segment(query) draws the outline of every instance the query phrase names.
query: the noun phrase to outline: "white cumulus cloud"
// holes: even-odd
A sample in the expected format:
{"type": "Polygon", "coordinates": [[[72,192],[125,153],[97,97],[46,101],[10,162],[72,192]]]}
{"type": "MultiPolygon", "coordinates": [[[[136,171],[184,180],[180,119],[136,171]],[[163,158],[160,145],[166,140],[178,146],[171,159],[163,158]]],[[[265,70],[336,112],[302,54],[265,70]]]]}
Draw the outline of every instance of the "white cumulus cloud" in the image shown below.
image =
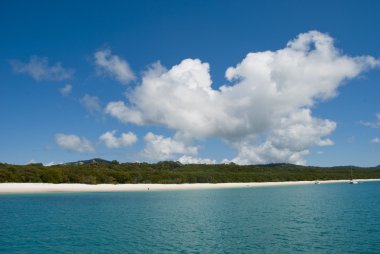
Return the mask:
{"type": "Polygon", "coordinates": [[[138,124],[143,124],[143,118],[141,114],[141,112],[133,110],[126,106],[124,102],[122,101],[119,101],[115,102],[111,102],[106,106],[105,111],[107,113],[118,118],[122,122],[126,123],[130,122],[138,124]]]}
{"type": "Polygon", "coordinates": [[[116,55],[112,55],[112,52],[108,49],[95,52],[94,56],[95,62],[98,72],[108,75],[114,78],[123,84],[127,84],[131,81],[135,79],[135,76],[128,63],[128,62],[122,59],[116,55]]]}
{"type": "Polygon", "coordinates": [[[71,78],[74,72],[72,69],[67,69],[63,67],[60,62],[56,63],[53,65],[49,65],[48,58],[46,57],[32,56],[28,62],[23,62],[19,60],[14,60],[10,61],[12,68],[15,73],[22,73],[30,75],[34,79],[38,81],[45,80],[57,80],[57,81],[69,79],[71,78]]]}
{"type": "Polygon", "coordinates": [[[183,155],[177,160],[183,164],[216,164],[216,160],[214,160],[206,158],[201,158],[185,155],[183,155]]]}
{"type": "Polygon", "coordinates": [[[62,96],[66,96],[70,94],[72,91],[72,85],[70,84],[66,84],[65,86],[60,89],[60,92],[62,96]]]}
{"type": "Polygon", "coordinates": [[[63,164],[64,163],[60,162],[57,163],[53,161],[52,161],[48,163],[44,163],[42,164],[46,167],[50,167],[51,166],[63,164]]]}
{"type": "Polygon", "coordinates": [[[372,143],[380,143],[380,138],[378,137],[376,137],[372,139],[369,141],[372,143]]]}
{"type": "Polygon", "coordinates": [[[118,137],[115,136],[116,131],[114,130],[106,132],[99,137],[100,141],[104,142],[107,147],[110,148],[117,148],[130,146],[137,142],[138,138],[137,137],[133,132],[123,133],[118,137]]]}
{"type": "Polygon", "coordinates": [[[313,118],[309,109],[303,109],[301,110],[281,119],[278,126],[274,127],[267,133],[265,141],[258,145],[254,140],[247,139],[237,142],[235,145],[238,151],[238,156],[231,161],[240,164],[248,164],[252,162],[259,163],[266,163],[287,162],[297,164],[305,164],[303,157],[309,153],[308,148],[314,145],[323,146],[333,145],[332,140],[320,138],[329,134],[336,128],[336,124],[332,121],[313,118]]]}
{"type": "Polygon", "coordinates": [[[90,152],[94,152],[95,150],[93,146],[90,141],[85,138],[77,136],[78,135],[60,133],[55,135],[55,140],[58,145],[63,148],[70,151],[81,152],[81,153],[90,152]]]}
{"type": "Polygon", "coordinates": [[[105,112],[126,123],[133,123],[141,125],[152,124],[160,125],[176,131],[176,136],[183,136],[192,139],[202,139],[210,137],[219,137],[235,148],[238,154],[232,161],[243,164],[252,163],[289,162],[302,164],[310,146],[319,146],[332,145],[333,141],[326,137],[337,127],[333,121],[312,117],[312,108],[316,103],[335,97],[338,93],[338,89],[345,81],[356,77],[365,71],[379,65],[378,61],[370,56],[349,57],[334,46],[333,39],[328,35],[314,30],[297,36],[287,44],[285,48],[279,50],[250,53],[238,64],[226,70],[226,77],[230,83],[213,90],[209,64],[196,59],[186,59],[168,70],[158,63],[153,65],[143,74],[141,83],[127,95],[127,102],[120,101],[110,102],[107,106],[105,112]]]}
{"type": "Polygon", "coordinates": [[[150,132],[145,135],[144,139],[146,143],[145,147],[143,151],[143,156],[150,159],[155,160],[164,160],[173,159],[175,155],[181,154],[196,155],[198,152],[198,147],[194,146],[188,146],[183,142],[169,137],[165,137],[161,135],[156,135],[150,132]]]}

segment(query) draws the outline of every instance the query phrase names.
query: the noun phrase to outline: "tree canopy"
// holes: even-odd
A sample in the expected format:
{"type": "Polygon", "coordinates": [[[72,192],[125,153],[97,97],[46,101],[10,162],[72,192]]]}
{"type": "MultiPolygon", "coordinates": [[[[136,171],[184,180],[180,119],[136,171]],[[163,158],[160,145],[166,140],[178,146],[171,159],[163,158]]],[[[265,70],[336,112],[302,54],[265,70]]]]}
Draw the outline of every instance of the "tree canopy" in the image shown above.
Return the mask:
{"type": "Polygon", "coordinates": [[[17,165],[5,164],[0,164],[0,182],[17,182],[26,183],[30,182],[39,183],[77,183],[96,184],[109,183],[113,184],[130,183],[164,183],[168,184],[177,183],[215,183],[238,182],[263,182],[317,180],[329,180],[350,179],[350,172],[352,168],[354,178],[361,179],[380,178],[380,168],[376,167],[370,168],[363,168],[347,166],[325,168],[321,167],[303,166],[287,164],[249,165],[245,166],[233,164],[217,164],[213,165],[195,164],[182,165],[180,162],[166,161],[151,164],[149,163],[119,163],[116,161],[106,162],[95,162],[80,164],[66,164],[50,166],[44,166],[40,164],[17,165]]]}

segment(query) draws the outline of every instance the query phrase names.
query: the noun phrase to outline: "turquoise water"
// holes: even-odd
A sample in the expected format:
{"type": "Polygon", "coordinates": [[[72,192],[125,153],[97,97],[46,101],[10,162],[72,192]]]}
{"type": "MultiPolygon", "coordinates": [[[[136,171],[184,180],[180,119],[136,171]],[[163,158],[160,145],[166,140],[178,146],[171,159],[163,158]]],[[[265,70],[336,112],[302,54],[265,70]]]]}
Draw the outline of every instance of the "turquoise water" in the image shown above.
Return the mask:
{"type": "Polygon", "coordinates": [[[336,184],[230,189],[105,193],[0,195],[0,253],[203,253],[292,253],[296,252],[317,253],[380,253],[380,183],[364,183],[359,185],[336,184]]]}

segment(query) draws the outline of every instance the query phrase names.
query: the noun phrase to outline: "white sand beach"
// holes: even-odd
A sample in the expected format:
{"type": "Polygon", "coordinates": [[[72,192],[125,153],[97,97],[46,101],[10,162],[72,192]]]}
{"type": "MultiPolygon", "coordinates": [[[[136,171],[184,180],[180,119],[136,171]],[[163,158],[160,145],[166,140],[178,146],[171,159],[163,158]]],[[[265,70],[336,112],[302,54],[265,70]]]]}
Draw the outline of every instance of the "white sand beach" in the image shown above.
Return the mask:
{"type": "MultiPolygon", "coordinates": [[[[203,189],[234,188],[243,188],[260,187],[275,186],[298,185],[315,184],[315,181],[289,181],[285,182],[262,182],[240,183],[219,183],[215,184],[209,183],[179,184],[100,184],[96,185],[82,184],[61,184],[39,183],[0,183],[0,194],[23,193],[39,193],[62,192],[113,192],[117,191],[121,192],[128,191],[146,191],[169,190],[180,190],[203,189]]],[[[339,183],[348,183],[348,180],[329,180],[325,181],[319,181],[320,184],[339,183]]],[[[380,179],[357,179],[358,182],[380,181],[380,179]]]]}

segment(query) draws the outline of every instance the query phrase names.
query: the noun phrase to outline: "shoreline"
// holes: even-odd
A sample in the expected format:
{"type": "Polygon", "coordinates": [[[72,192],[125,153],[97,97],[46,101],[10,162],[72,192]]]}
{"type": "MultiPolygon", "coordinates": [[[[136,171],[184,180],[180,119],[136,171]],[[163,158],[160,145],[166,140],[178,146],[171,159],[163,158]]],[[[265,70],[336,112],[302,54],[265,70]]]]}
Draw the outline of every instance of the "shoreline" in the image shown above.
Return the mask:
{"type": "MultiPolygon", "coordinates": [[[[174,184],[99,184],[95,185],[83,184],[63,184],[41,183],[0,183],[0,194],[16,194],[39,193],[57,193],[80,192],[117,192],[140,191],[174,190],[218,189],[229,188],[239,188],[262,187],[278,186],[301,185],[315,184],[316,181],[288,181],[286,182],[259,182],[237,183],[196,183],[174,184]]],[[[317,182],[320,184],[339,183],[348,183],[350,180],[326,180],[317,182]]],[[[367,182],[380,181],[380,179],[354,179],[359,182],[367,182]]]]}

